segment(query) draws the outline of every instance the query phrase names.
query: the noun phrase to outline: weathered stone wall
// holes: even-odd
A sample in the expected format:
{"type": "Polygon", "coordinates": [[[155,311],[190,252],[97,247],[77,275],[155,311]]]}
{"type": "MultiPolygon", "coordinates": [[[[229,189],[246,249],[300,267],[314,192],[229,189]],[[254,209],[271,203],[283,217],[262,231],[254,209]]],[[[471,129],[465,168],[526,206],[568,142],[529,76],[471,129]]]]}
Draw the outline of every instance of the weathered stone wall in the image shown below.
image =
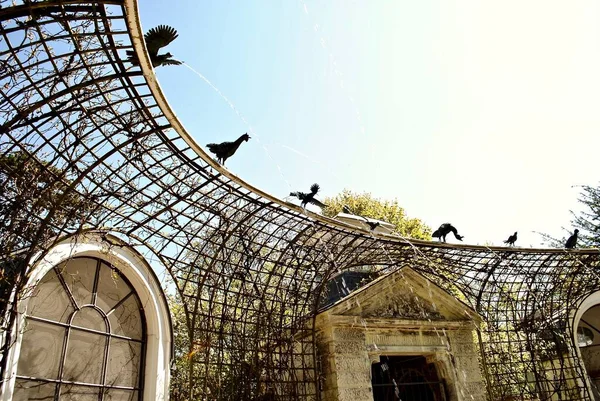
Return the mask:
{"type": "Polygon", "coordinates": [[[338,328],[329,328],[320,339],[319,350],[321,354],[322,371],[324,375],[323,388],[323,401],[372,401],[371,386],[371,371],[369,357],[365,343],[365,335],[364,330],[356,328],[338,328]]]}

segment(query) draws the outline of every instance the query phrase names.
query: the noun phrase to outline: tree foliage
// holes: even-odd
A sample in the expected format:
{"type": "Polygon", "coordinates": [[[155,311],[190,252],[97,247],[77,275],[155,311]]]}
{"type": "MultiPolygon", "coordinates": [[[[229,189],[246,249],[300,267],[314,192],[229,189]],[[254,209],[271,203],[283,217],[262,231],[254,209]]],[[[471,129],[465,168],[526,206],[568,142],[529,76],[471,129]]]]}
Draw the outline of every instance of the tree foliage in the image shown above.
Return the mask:
{"type": "Polygon", "coordinates": [[[578,199],[583,208],[579,213],[573,213],[573,225],[580,230],[578,242],[578,247],[600,247],[600,186],[596,187],[588,186],[583,186],[578,199]]]}
{"type": "Polygon", "coordinates": [[[38,160],[22,151],[0,155],[0,243],[4,251],[4,256],[19,248],[25,247],[31,244],[43,242],[56,233],[58,228],[63,229],[79,225],[82,221],[85,214],[89,209],[90,203],[73,190],[69,190],[70,181],[64,175],[64,171],[51,165],[47,162],[38,160]],[[40,218],[48,217],[47,224],[42,225],[40,218]]]}
{"type": "Polygon", "coordinates": [[[344,189],[341,193],[334,197],[324,199],[324,203],[328,206],[322,212],[329,217],[334,217],[342,211],[344,205],[348,206],[353,214],[365,217],[381,220],[393,224],[400,235],[411,238],[427,240],[431,240],[431,228],[426,225],[418,218],[409,218],[396,199],[392,201],[375,198],[369,193],[357,193],[344,189]]]}

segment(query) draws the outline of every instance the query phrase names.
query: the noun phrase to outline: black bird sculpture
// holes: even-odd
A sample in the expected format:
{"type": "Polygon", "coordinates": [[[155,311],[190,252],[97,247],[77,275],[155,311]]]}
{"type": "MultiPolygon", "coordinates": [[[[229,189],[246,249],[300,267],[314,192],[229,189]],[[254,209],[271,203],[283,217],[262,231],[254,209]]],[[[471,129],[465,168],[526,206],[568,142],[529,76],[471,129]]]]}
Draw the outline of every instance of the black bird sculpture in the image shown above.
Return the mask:
{"type": "Polygon", "coordinates": [[[374,231],[376,228],[380,226],[380,222],[376,221],[370,221],[366,218],[357,214],[353,213],[350,208],[347,205],[343,205],[342,212],[348,214],[352,214],[361,217],[368,226],[369,226],[371,231],[374,231]]]}
{"type": "Polygon", "coordinates": [[[251,137],[246,133],[241,136],[234,142],[225,142],[218,144],[212,143],[206,145],[209,151],[213,153],[221,164],[225,165],[225,161],[235,153],[243,141],[248,141],[251,137]]]}
{"type": "Polygon", "coordinates": [[[365,223],[369,226],[371,231],[373,231],[378,227],[380,226],[380,222],[375,221],[375,222],[370,221],[363,217],[365,219],[365,223]]]}
{"type": "Polygon", "coordinates": [[[515,243],[517,239],[517,233],[516,231],[513,235],[509,236],[509,238],[503,243],[510,245],[508,246],[513,246],[515,243]]]}
{"type": "Polygon", "coordinates": [[[440,241],[446,242],[446,236],[451,232],[453,233],[456,239],[461,241],[465,237],[460,235],[459,236],[457,229],[449,223],[443,223],[432,235],[432,237],[438,237],[440,241]]]}
{"type": "Polygon", "coordinates": [[[567,240],[564,248],[571,249],[575,248],[578,237],[579,230],[577,229],[575,229],[573,235],[570,236],[567,240]]]}
{"type": "MultiPolygon", "coordinates": [[[[173,59],[172,53],[158,54],[158,52],[161,48],[166,46],[176,39],[178,35],[177,31],[172,27],[165,25],[158,25],[160,26],[150,29],[144,36],[144,38],[153,68],[166,65],[181,65],[183,62],[173,59]]],[[[126,53],[128,57],[128,61],[135,65],[139,65],[139,61],[134,51],[129,49],[126,53]]]]}
{"type": "Polygon", "coordinates": [[[315,198],[316,195],[320,189],[319,185],[315,183],[310,188],[311,192],[307,193],[299,192],[290,192],[290,196],[296,197],[303,202],[301,202],[301,207],[305,208],[308,203],[318,206],[323,209],[326,205],[322,203],[315,198]]]}

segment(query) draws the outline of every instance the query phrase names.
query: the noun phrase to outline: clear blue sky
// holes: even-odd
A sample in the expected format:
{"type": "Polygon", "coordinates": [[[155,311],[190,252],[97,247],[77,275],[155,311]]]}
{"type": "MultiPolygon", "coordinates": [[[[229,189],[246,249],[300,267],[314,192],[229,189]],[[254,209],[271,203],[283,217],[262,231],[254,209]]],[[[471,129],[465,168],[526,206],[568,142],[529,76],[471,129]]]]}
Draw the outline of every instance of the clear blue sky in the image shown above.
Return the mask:
{"type": "MultiPolygon", "coordinates": [[[[531,231],[541,231],[560,237],[568,235],[561,227],[569,227],[569,209],[577,208],[578,184],[596,185],[600,176],[597,153],[600,148],[600,3],[596,1],[551,2],[543,1],[466,2],[387,0],[313,0],[255,1],[139,0],[144,31],[163,23],[177,28],[180,37],[166,49],[204,75],[229,98],[257,134],[226,163],[228,168],[249,182],[277,196],[284,197],[292,190],[306,190],[315,181],[322,186],[322,196],[332,196],[347,188],[387,199],[397,198],[410,216],[419,217],[434,229],[443,222],[452,222],[465,237],[465,243],[498,244],[518,229],[520,246],[539,245],[541,238],[531,231]]],[[[156,72],[167,98],[190,133],[202,144],[234,139],[250,129],[215,91],[185,66],[159,67],[156,72]]]]}

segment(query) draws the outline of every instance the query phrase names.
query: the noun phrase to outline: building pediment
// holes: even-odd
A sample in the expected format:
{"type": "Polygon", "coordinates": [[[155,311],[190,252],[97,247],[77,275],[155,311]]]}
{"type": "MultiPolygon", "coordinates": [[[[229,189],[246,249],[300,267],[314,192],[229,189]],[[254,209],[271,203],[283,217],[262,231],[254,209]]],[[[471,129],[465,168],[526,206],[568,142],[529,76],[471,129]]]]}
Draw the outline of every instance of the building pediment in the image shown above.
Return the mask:
{"type": "Polygon", "coordinates": [[[405,267],[377,279],[334,304],[327,311],[328,315],[352,316],[368,319],[391,319],[437,321],[481,320],[476,312],[468,306],[426,278],[409,267],[405,267]]]}

